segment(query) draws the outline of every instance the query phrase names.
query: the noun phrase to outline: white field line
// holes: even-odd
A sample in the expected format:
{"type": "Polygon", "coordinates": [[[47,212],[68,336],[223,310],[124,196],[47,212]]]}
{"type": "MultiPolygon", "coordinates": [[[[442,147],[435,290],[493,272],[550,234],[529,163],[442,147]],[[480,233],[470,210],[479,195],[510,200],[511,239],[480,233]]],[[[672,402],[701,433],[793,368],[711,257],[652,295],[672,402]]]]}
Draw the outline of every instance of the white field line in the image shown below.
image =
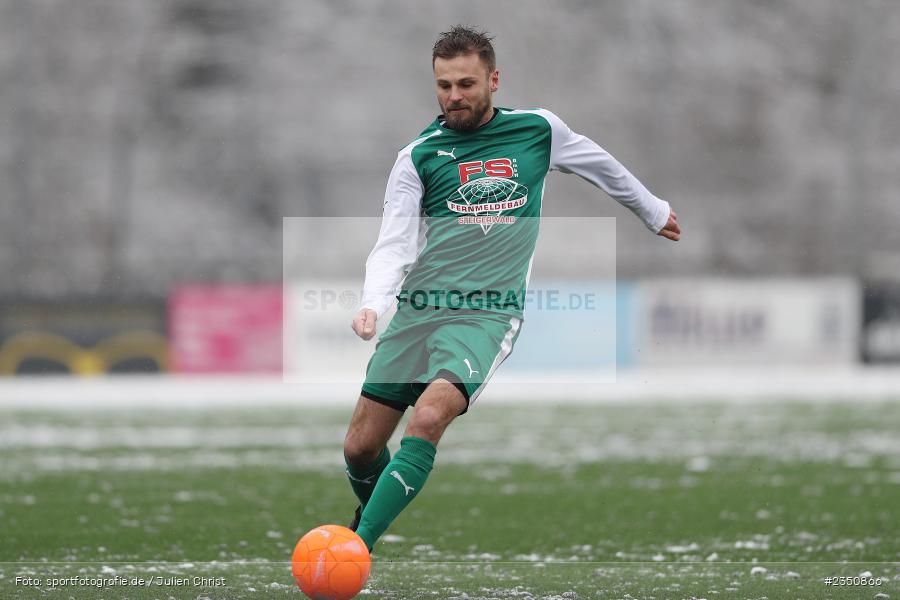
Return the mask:
{"type": "MultiPolygon", "coordinates": [[[[526,380],[516,373],[499,373],[479,399],[479,403],[607,403],[645,401],[656,403],[705,400],[740,401],[766,399],[816,401],[849,401],[900,399],[900,367],[754,368],[687,369],[683,368],[620,370],[612,383],[606,374],[530,374],[526,380]]],[[[219,406],[352,406],[358,395],[361,381],[349,382],[345,379],[331,383],[286,383],[279,377],[237,376],[118,375],[104,377],[82,378],[58,376],[0,378],[0,408],[119,408],[124,407],[179,408],[219,406]]]]}

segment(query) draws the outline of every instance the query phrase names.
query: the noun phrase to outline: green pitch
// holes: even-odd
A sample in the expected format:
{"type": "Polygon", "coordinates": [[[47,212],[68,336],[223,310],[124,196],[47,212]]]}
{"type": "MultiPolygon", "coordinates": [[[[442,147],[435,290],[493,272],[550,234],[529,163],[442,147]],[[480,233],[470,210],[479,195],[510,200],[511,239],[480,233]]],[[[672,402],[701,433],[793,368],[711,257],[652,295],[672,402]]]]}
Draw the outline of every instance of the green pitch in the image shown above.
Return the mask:
{"type": "MultiPolygon", "coordinates": [[[[441,445],[429,484],[376,548],[372,576],[362,598],[424,599],[529,598],[883,598],[900,598],[900,402],[850,404],[785,402],[579,406],[492,406],[488,398],[452,427],[441,445]],[[882,585],[839,587],[825,585],[826,577],[861,576],[882,585]]],[[[296,538],[317,524],[347,522],[356,504],[342,473],[340,446],[349,410],[256,408],[252,410],[112,411],[0,411],[0,598],[102,598],[161,599],[302,597],[291,578],[288,561],[296,538]],[[107,579],[107,588],[48,584],[52,578],[107,579]]]]}

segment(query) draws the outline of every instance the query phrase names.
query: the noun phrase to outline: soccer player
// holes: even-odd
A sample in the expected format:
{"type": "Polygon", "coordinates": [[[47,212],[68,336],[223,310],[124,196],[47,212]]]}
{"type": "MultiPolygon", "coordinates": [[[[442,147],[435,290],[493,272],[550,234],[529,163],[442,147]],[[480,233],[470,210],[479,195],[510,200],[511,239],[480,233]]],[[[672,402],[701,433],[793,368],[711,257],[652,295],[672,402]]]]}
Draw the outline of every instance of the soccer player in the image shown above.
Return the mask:
{"type": "Polygon", "coordinates": [[[545,177],[551,169],[579,175],[630,209],[653,233],[673,241],[680,239],[680,227],[668,203],[652,195],[629,171],[593,141],[570,130],[559,117],[547,110],[516,110],[493,107],[492,96],[500,84],[491,39],[486,33],[459,26],[439,35],[432,56],[437,98],[442,114],[399,153],[387,183],[380,236],[367,261],[362,307],[352,320],[352,329],[365,341],[375,336],[377,320],[396,302],[397,311],[372,356],[344,444],[347,477],[360,503],[351,526],[371,549],[390,524],[423,488],[434,462],[438,442],[451,421],[468,410],[499,365],[510,353],[521,329],[524,294],[536,242],[545,177]],[[408,406],[414,407],[397,453],[392,458],[386,444],[408,406]]]}

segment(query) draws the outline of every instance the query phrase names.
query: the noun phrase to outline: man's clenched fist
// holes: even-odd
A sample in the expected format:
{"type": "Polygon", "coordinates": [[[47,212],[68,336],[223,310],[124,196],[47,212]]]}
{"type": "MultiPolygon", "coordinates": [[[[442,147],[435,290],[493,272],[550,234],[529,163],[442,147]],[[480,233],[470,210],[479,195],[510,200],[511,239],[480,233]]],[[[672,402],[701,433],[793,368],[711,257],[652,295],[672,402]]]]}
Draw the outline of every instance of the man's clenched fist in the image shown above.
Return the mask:
{"type": "Polygon", "coordinates": [[[375,325],[377,318],[377,314],[373,309],[363,308],[354,317],[351,326],[355,333],[364,340],[369,340],[375,335],[376,329],[375,325]]]}
{"type": "Polygon", "coordinates": [[[677,221],[677,216],[674,210],[671,210],[668,220],[665,226],[659,231],[657,235],[661,236],[673,241],[680,241],[681,229],[679,224],[677,221]]]}

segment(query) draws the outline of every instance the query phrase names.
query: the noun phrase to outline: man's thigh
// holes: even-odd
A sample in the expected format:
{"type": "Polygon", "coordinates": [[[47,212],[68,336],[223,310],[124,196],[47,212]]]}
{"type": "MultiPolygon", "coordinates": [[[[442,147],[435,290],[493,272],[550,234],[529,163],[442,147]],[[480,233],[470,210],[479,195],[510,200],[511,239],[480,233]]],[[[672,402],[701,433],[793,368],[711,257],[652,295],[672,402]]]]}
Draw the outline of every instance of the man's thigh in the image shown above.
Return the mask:
{"type": "Polygon", "coordinates": [[[347,435],[347,445],[377,453],[385,446],[396,428],[404,412],[360,396],[349,425],[347,435]]]}

